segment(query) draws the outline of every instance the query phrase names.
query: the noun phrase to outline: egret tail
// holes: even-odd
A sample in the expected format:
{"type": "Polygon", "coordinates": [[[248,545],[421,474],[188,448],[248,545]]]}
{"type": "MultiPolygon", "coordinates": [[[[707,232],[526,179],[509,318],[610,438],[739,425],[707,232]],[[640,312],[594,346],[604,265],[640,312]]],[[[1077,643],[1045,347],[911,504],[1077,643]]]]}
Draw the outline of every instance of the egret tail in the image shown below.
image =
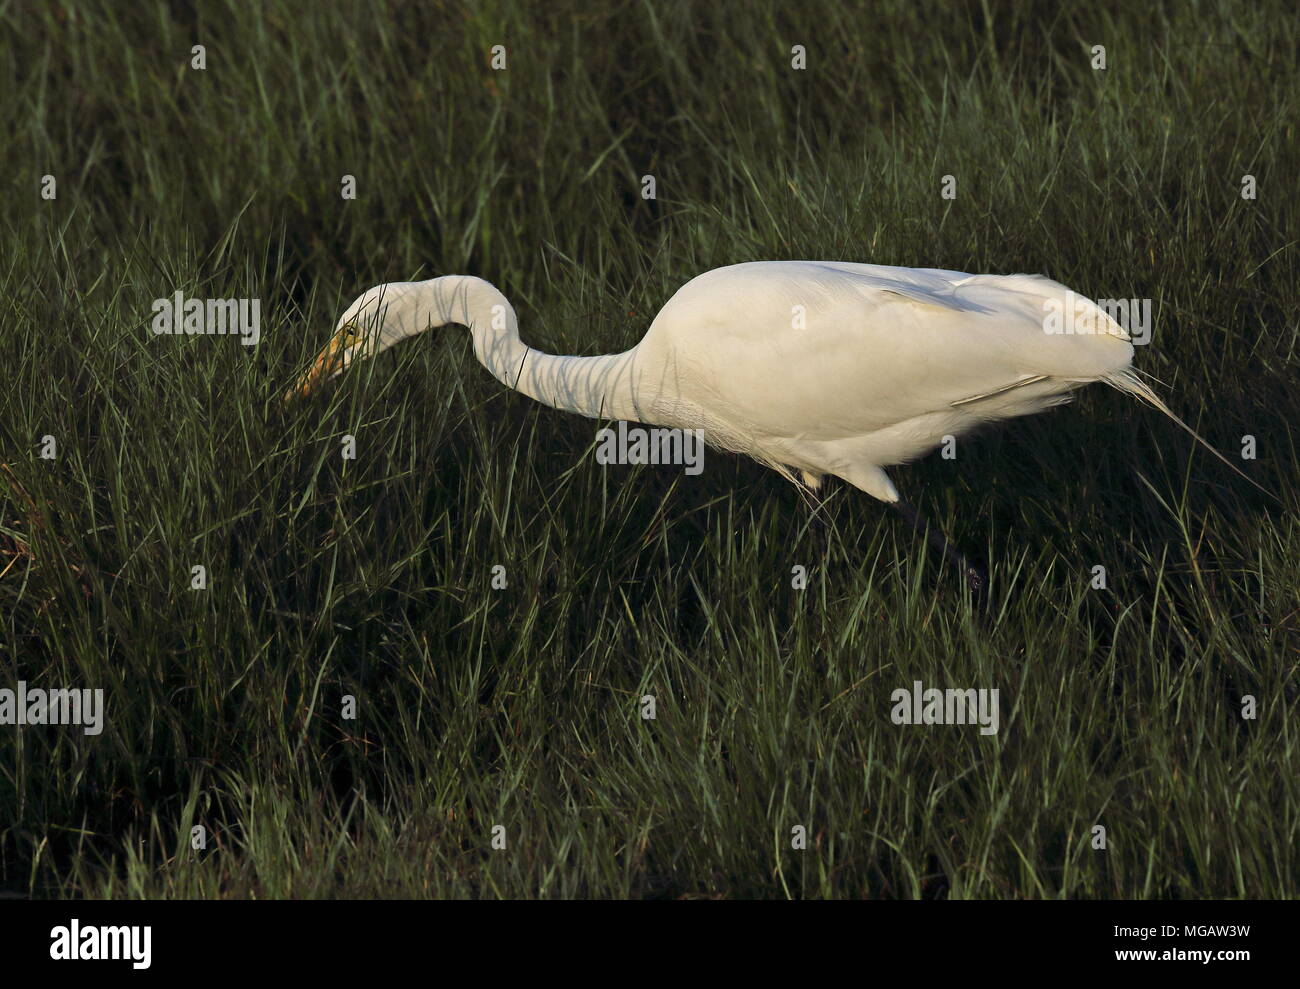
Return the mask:
{"type": "Polygon", "coordinates": [[[1105,382],[1123,393],[1133,396],[1159,411],[1178,425],[1215,457],[1262,492],[1280,501],[1274,493],[1265,488],[1246,474],[1222,454],[1171,410],[1163,400],[1145,382],[1140,379],[1136,370],[1129,366],[1105,373],[1102,378],[1105,382]]]}

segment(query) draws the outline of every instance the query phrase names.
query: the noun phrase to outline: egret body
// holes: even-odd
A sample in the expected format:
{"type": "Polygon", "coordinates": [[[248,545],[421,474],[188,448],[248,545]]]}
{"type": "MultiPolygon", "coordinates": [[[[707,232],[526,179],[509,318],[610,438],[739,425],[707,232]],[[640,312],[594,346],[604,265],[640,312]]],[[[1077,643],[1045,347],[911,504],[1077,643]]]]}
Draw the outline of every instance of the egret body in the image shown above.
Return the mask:
{"type": "MultiPolygon", "coordinates": [[[[743,263],[709,271],[689,281],[663,307],[638,345],[622,353],[600,356],[556,356],[523,344],[514,309],[502,293],[482,278],[457,275],[373,287],[357,298],[340,317],[333,338],[290,394],[305,394],[355,362],[431,328],[457,324],[469,328],[476,357],[501,383],[544,404],[581,415],[702,431],[707,444],[750,456],[815,489],[825,475],[834,475],[916,519],[885,472],[981,425],[1036,412],[1068,400],[1071,391],[1102,381],[1171,413],[1130,367],[1135,349],[1126,331],[1093,303],[1042,275],[999,276],[843,262],[784,261],[743,263]],[[1063,315],[1070,333],[1049,332],[1051,313],[1063,315]]],[[[944,542],[945,552],[959,561],[973,581],[973,569],[944,542]]]]}

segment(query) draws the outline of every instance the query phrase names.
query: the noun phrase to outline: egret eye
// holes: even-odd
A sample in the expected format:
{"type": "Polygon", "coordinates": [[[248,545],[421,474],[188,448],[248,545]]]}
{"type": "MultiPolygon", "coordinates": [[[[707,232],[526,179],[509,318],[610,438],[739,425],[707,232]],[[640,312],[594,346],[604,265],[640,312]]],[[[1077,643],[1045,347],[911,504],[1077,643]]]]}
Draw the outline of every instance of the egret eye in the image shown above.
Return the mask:
{"type": "Polygon", "coordinates": [[[342,329],[341,334],[342,342],[346,345],[355,342],[360,336],[360,331],[355,323],[349,323],[342,329]]]}

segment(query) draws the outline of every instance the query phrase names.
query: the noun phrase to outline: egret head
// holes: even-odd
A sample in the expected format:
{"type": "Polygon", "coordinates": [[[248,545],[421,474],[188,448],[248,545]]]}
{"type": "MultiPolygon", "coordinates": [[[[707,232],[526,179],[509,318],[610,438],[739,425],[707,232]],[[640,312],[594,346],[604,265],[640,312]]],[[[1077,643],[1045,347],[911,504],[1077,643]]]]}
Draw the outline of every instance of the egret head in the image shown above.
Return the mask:
{"type": "Polygon", "coordinates": [[[412,305],[416,294],[409,289],[416,283],[388,283],[375,286],[363,293],[339,317],[332,337],[284,397],[286,401],[311,394],[322,384],[345,370],[355,361],[372,357],[405,337],[427,328],[427,318],[420,325],[417,307],[412,305]]]}

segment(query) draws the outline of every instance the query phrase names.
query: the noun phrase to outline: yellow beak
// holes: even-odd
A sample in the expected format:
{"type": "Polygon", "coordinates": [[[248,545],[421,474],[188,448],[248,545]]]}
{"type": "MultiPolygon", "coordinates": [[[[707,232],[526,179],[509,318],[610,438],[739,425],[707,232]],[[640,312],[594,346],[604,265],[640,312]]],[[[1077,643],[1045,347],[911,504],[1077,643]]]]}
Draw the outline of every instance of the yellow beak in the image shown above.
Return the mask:
{"type": "Polygon", "coordinates": [[[310,368],[300,376],[295,383],[283,396],[283,400],[287,403],[299,398],[305,398],[324,381],[330,378],[340,363],[342,355],[346,348],[342,342],[341,335],[336,335],[314,360],[310,368]]]}

